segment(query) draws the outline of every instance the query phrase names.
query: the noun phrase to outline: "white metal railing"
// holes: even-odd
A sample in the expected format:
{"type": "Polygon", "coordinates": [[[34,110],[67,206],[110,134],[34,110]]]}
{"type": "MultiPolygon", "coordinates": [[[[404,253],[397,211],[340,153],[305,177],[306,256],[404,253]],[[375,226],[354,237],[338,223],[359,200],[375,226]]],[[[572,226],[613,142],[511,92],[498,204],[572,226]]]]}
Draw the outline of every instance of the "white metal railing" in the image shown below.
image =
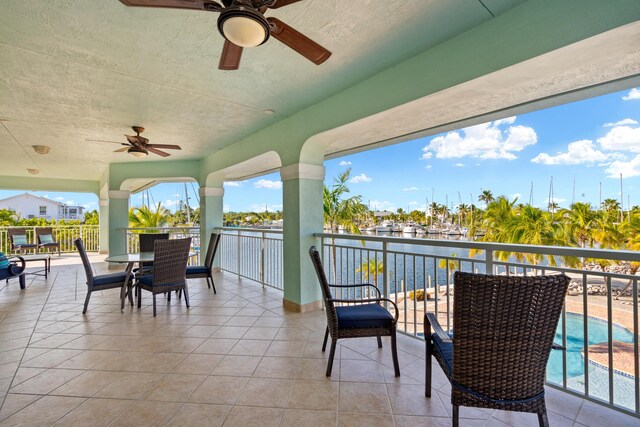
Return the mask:
{"type": "Polygon", "coordinates": [[[131,228],[121,229],[125,232],[126,236],[125,244],[127,253],[135,253],[140,251],[139,238],[139,234],[167,233],[170,235],[169,239],[176,239],[189,237],[192,239],[191,250],[195,252],[197,255],[189,259],[189,265],[200,264],[200,227],[157,227],[153,228],[147,227],[129,227],[131,228]]]}
{"type": "Polygon", "coordinates": [[[265,286],[283,290],[283,249],[282,230],[224,227],[219,229],[222,233],[220,246],[219,250],[221,269],[258,282],[265,286]]]}
{"type": "MultiPolygon", "coordinates": [[[[547,371],[547,381],[550,385],[635,415],[640,415],[640,370],[638,332],[638,277],[621,267],[602,271],[600,265],[627,265],[640,262],[640,252],[489,243],[425,239],[415,239],[322,233],[315,235],[321,239],[321,250],[328,279],[337,283],[371,283],[377,285],[384,297],[397,302],[399,313],[398,331],[423,339],[423,313],[435,312],[444,327],[452,331],[453,309],[452,274],[454,270],[509,275],[532,275],[562,272],[570,276],[572,280],[556,334],[556,341],[567,347],[567,351],[552,351],[547,371]]],[[[366,297],[352,294],[337,297],[366,297]]]]}
{"type": "Polygon", "coordinates": [[[9,235],[9,229],[19,229],[24,230],[27,237],[27,242],[33,244],[37,244],[36,229],[41,228],[52,228],[54,241],[60,243],[60,248],[61,252],[66,253],[77,252],[73,241],[78,237],[82,238],[87,251],[99,251],[100,242],[98,225],[72,225],[54,226],[4,226],[0,227],[0,252],[9,253],[13,252],[9,235]]]}

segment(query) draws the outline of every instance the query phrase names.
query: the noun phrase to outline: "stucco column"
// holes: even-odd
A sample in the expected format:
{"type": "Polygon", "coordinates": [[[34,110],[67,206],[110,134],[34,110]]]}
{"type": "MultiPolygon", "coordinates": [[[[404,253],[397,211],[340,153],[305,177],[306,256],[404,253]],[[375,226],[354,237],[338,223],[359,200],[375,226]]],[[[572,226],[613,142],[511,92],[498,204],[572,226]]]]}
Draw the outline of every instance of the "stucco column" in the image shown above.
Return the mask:
{"type": "MultiPolygon", "coordinates": [[[[200,217],[201,263],[204,263],[204,254],[206,254],[210,236],[215,227],[223,227],[223,204],[224,188],[220,187],[202,187],[199,189],[200,199],[200,217]]],[[[219,253],[214,260],[214,266],[219,268],[219,253]]]]}
{"type": "Polygon", "coordinates": [[[108,253],[109,245],[109,199],[100,199],[99,202],[99,251],[102,255],[108,253]]]}
{"type": "Polygon", "coordinates": [[[321,294],[316,275],[308,254],[310,246],[320,244],[313,234],[323,232],[323,183],[325,171],[323,166],[303,163],[298,163],[282,167],[280,171],[283,184],[283,206],[284,222],[283,226],[284,252],[284,298],[283,303],[285,308],[297,311],[305,311],[321,307],[321,294]]]}
{"type": "Polygon", "coordinates": [[[109,212],[108,229],[108,252],[113,255],[126,253],[126,232],[125,230],[128,226],[128,216],[130,192],[119,190],[109,190],[109,204],[108,208],[109,212]]]}

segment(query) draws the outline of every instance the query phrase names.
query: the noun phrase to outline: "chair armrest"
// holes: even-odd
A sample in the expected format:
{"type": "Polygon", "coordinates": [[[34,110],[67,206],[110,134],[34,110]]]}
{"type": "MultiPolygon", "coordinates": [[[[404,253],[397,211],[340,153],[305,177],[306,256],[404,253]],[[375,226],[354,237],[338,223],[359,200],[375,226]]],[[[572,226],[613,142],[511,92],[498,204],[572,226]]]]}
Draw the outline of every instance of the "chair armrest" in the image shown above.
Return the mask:
{"type": "Polygon", "coordinates": [[[382,297],[379,289],[375,286],[371,284],[356,284],[344,285],[328,284],[329,287],[338,288],[346,288],[367,287],[371,287],[375,289],[378,296],[378,297],[382,297]]]}
{"type": "Polygon", "coordinates": [[[19,256],[16,255],[11,257],[15,261],[11,261],[11,264],[10,269],[13,275],[14,274],[18,274],[22,273],[25,269],[26,267],[26,263],[23,257],[19,256]],[[19,261],[20,265],[18,267],[17,261],[19,261]],[[16,262],[15,260],[16,258],[17,260],[16,262]]]}
{"type": "Polygon", "coordinates": [[[388,302],[392,304],[394,309],[395,314],[394,325],[398,320],[399,312],[397,306],[394,301],[384,298],[360,299],[361,300],[339,299],[333,299],[333,298],[329,300],[332,302],[357,304],[368,303],[373,303],[388,302]]]}
{"type": "Polygon", "coordinates": [[[559,350],[566,351],[566,347],[563,346],[555,343],[553,343],[551,347],[554,350],[559,350]]]}
{"type": "Polygon", "coordinates": [[[439,323],[434,313],[425,313],[424,321],[425,337],[427,340],[428,330],[433,329],[434,333],[444,342],[452,342],[451,338],[444,330],[439,323]]]}

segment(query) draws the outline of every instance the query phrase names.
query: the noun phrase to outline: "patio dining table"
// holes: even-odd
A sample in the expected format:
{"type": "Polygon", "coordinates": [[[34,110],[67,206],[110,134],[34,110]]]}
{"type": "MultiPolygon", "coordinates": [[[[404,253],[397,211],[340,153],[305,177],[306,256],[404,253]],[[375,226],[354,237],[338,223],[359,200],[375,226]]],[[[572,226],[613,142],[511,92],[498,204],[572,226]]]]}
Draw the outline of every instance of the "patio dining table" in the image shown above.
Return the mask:
{"type": "MultiPolygon", "coordinates": [[[[127,289],[121,293],[122,303],[123,308],[125,300],[128,296],[131,303],[133,306],[133,300],[132,285],[127,286],[128,278],[136,263],[137,265],[138,263],[139,271],[142,271],[142,264],[146,262],[153,262],[154,258],[154,252],[140,252],[136,253],[128,253],[108,256],[104,261],[123,264],[127,264],[125,272],[129,273],[125,275],[125,281],[123,284],[123,289],[127,289]]],[[[196,256],[198,252],[190,251],[189,254],[189,258],[196,256]]]]}

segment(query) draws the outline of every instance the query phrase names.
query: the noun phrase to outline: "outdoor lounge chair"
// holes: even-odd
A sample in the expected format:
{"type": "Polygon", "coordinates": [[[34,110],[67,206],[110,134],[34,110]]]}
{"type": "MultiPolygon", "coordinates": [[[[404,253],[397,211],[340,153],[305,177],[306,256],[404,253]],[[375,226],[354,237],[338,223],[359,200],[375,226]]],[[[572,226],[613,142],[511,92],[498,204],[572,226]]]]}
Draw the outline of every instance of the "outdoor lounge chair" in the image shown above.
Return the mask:
{"type": "Polygon", "coordinates": [[[8,260],[4,253],[0,252],[0,280],[5,279],[7,283],[12,278],[18,277],[20,286],[21,289],[25,289],[26,285],[24,273],[26,267],[26,263],[23,257],[18,256],[12,257],[16,260],[10,261],[8,260]],[[19,261],[20,265],[17,265],[19,261]]]}
{"type": "MultiPolygon", "coordinates": [[[[140,252],[154,252],[154,244],[156,240],[169,240],[169,233],[143,233],[139,235],[139,246],[140,252]]],[[[138,271],[138,268],[133,271],[140,275],[151,274],[153,266],[153,262],[145,262],[141,264],[142,272],[138,271]]]]}
{"type": "Polygon", "coordinates": [[[8,234],[10,238],[11,242],[11,246],[12,252],[17,253],[23,253],[28,250],[33,250],[36,254],[38,251],[38,245],[34,243],[29,243],[26,231],[26,229],[22,228],[8,228],[8,234]]]}
{"type": "Polygon", "coordinates": [[[426,362],[425,397],[431,397],[431,355],[435,357],[452,385],[451,402],[453,406],[453,426],[459,426],[459,406],[487,408],[512,411],[537,413],[540,426],[549,426],[546,409],[544,386],[547,362],[552,348],[563,349],[552,344],[570,279],[565,275],[541,276],[495,276],[456,272],[454,278],[453,336],[447,334],[439,324],[434,313],[425,313],[426,362]]]}
{"type": "Polygon", "coordinates": [[[393,301],[380,297],[380,291],[374,286],[370,284],[332,285],[328,284],[318,251],[313,245],[309,251],[322,291],[327,319],[327,326],[323,343],[322,351],[325,352],[329,334],[332,339],[326,375],[331,376],[332,367],[337,341],[341,338],[377,337],[378,347],[382,348],[381,336],[390,336],[393,362],[396,377],[400,376],[400,372],[396,344],[396,325],[398,317],[398,310],[396,305],[393,301]],[[341,289],[354,288],[360,288],[362,297],[364,298],[364,288],[373,288],[378,298],[356,299],[337,299],[333,297],[330,288],[341,289]],[[386,302],[393,306],[395,317],[379,303],[386,302]]]}
{"type": "MultiPolygon", "coordinates": [[[[130,273],[126,284],[125,281],[127,275],[126,271],[116,273],[94,276],[92,267],[90,263],[81,238],[77,238],[74,243],[80,255],[85,271],[87,279],[87,293],[84,305],[83,314],[86,313],[92,292],[118,288],[121,288],[121,309],[124,308],[124,296],[129,283],[133,281],[134,275],[130,273]]],[[[133,300],[130,293],[129,298],[131,305],[133,305],[133,300]]]]}
{"type": "Polygon", "coordinates": [[[159,294],[173,291],[184,290],[185,302],[189,308],[188,291],[186,280],[186,268],[188,260],[191,243],[191,238],[183,239],[161,240],[156,240],[154,246],[154,253],[153,270],[151,274],[141,276],[137,277],[136,286],[138,302],[138,308],[141,308],[141,298],[143,289],[152,293],[153,297],[153,314],[155,318],[157,313],[156,306],[156,295],[159,294]]]}
{"type": "Polygon", "coordinates": [[[38,249],[39,252],[44,249],[48,252],[57,249],[59,257],[61,254],[61,247],[60,243],[55,240],[53,233],[53,229],[50,227],[43,228],[36,228],[36,234],[38,249]]]}
{"type": "Polygon", "coordinates": [[[208,245],[204,263],[204,265],[191,266],[187,266],[186,273],[186,279],[202,278],[206,278],[208,287],[213,288],[214,294],[216,293],[215,285],[212,276],[213,261],[220,241],[221,235],[218,233],[211,233],[210,240],[208,245]]]}

